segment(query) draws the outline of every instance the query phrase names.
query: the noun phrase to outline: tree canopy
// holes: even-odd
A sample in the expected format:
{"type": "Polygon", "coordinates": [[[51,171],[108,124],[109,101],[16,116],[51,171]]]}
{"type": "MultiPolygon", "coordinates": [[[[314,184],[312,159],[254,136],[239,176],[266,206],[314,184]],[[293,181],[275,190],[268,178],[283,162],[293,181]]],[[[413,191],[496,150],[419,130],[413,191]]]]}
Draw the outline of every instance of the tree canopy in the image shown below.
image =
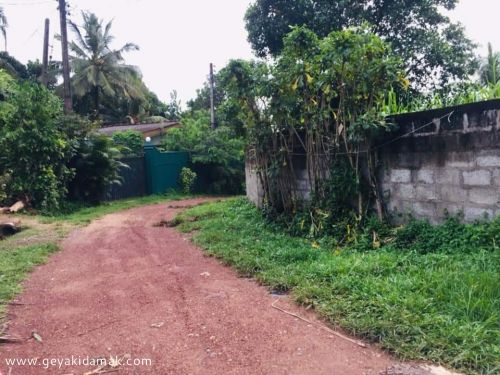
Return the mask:
{"type": "Polygon", "coordinates": [[[277,56],[283,48],[283,37],[290,32],[290,26],[306,26],[320,37],[325,37],[332,31],[337,31],[353,26],[358,26],[365,22],[371,25],[371,31],[391,44],[393,51],[402,58],[406,66],[406,74],[415,88],[430,88],[445,84],[450,80],[463,78],[473,73],[477,65],[473,50],[475,46],[465,35],[463,27],[459,23],[454,23],[440,11],[440,7],[451,11],[459,0],[282,0],[258,0],[248,8],[245,18],[249,41],[258,57],[277,56]]]}
{"type": "Polygon", "coordinates": [[[494,52],[490,42],[488,45],[488,56],[484,60],[481,65],[479,72],[480,76],[480,82],[485,85],[493,84],[497,84],[500,80],[500,52],[494,52]]]}
{"type": "Polygon", "coordinates": [[[80,27],[71,21],[70,24],[76,38],[69,45],[72,54],[70,58],[71,66],[74,73],[72,77],[72,84],[73,92],[76,97],[89,105],[97,119],[101,113],[101,97],[110,97],[121,96],[131,100],[144,100],[144,93],[141,86],[140,73],[136,67],[125,64],[123,56],[124,52],[138,50],[138,46],[132,43],[127,43],[119,49],[112,49],[110,44],[113,40],[111,33],[112,21],[104,25],[102,20],[99,20],[95,14],[82,12],[84,26],[80,27]]]}

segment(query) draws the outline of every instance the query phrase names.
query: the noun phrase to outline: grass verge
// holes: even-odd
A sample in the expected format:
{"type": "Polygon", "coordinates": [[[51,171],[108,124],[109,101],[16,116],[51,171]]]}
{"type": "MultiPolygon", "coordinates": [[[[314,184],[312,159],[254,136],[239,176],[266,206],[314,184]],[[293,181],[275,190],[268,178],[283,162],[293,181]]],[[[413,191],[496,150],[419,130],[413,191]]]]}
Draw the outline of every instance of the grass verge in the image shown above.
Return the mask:
{"type": "Polygon", "coordinates": [[[217,203],[210,203],[187,210],[177,217],[181,231],[196,231],[193,240],[210,254],[235,267],[242,275],[254,277],[272,289],[291,292],[291,296],[299,303],[312,306],[331,323],[338,325],[361,337],[377,343],[404,359],[427,360],[470,373],[479,374],[497,374],[500,355],[499,315],[500,253],[496,247],[492,250],[481,246],[468,252],[419,252],[417,248],[403,251],[392,246],[383,246],[377,250],[365,251],[330,248],[308,240],[288,235],[267,224],[258,211],[243,199],[232,199],[217,203]]]}
{"type": "Polygon", "coordinates": [[[49,255],[57,250],[58,246],[52,242],[47,244],[40,244],[21,247],[8,251],[2,251],[0,258],[0,315],[5,314],[5,308],[9,301],[17,295],[21,290],[21,283],[34,266],[44,263],[48,258],[49,255]]]}
{"type": "Polygon", "coordinates": [[[69,212],[40,217],[40,221],[44,223],[61,222],[77,225],[87,224],[94,220],[107,214],[108,214],[144,205],[153,204],[176,200],[189,198],[188,196],[178,193],[173,192],[163,195],[153,195],[107,202],[102,202],[101,204],[93,206],[78,206],[72,207],[68,210],[69,212]]]}

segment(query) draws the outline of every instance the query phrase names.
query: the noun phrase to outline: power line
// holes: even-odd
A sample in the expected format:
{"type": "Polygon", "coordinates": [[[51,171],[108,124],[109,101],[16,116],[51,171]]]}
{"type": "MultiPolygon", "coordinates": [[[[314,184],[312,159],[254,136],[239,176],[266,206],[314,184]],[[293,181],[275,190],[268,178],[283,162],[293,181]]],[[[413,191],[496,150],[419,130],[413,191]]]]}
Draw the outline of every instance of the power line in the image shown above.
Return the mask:
{"type": "MultiPolygon", "coordinates": [[[[35,28],[35,29],[28,37],[23,43],[24,44],[28,43],[41,29],[44,25],[42,24],[41,24],[35,28]]],[[[50,14],[51,17],[55,12],[57,12],[57,9],[50,14]]]]}

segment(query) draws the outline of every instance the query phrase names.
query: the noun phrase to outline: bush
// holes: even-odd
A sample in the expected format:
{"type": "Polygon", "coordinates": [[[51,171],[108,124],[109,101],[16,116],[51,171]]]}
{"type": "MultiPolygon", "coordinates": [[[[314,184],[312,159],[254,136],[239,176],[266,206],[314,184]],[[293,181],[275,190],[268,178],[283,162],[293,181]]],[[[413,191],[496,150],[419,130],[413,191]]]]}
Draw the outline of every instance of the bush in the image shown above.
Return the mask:
{"type": "Polygon", "coordinates": [[[183,167],[180,174],[181,184],[183,191],[183,193],[188,194],[192,192],[193,186],[197,177],[197,174],[189,168],[183,167]]]}
{"type": "Polygon", "coordinates": [[[66,135],[61,131],[58,121],[62,114],[62,104],[59,98],[40,85],[27,81],[18,83],[4,79],[6,73],[0,72],[3,92],[7,84],[9,93],[4,99],[0,113],[0,175],[9,175],[10,177],[4,189],[4,203],[11,203],[16,200],[21,199],[26,201],[34,207],[46,210],[57,209],[60,203],[65,197],[67,192],[66,185],[72,175],[72,171],[66,166],[71,154],[71,145],[66,135]]]}
{"type": "Polygon", "coordinates": [[[143,152],[144,140],[142,133],[132,130],[127,130],[119,132],[113,134],[112,138],[115,145],[123,156],[133,156],[142,155],[143,152]]]}
{"type": "Polygon", "coordinates": [[[441,224],[433,227],[428,221],[420,220],[414,220],[405,226],[396,230],[396,239],[394,245],[398,250],[415,251],[423,254],[428,253],[442,252],[449,253],[464,253],[477,252],[482,249],[498,250],[500,242],[500,216],[490,222],[470,224],[462,224],[458,217],[449,217],[441,224]]]}
{"type": "Polygon", "coordinates": [[[97,203],[104,198],[104,194],[108,186],[115,183],[120,183],[119,169],[126,166],[117,159],[119,152],[113,145],[112,141],[109,137],[99,134],[91,133],[84,139],[80,139],[76,152],[68,165],[75,171],[75,175],[69,185],[69,195],[72,200],[83,201],[91,203],[97,203]]]}

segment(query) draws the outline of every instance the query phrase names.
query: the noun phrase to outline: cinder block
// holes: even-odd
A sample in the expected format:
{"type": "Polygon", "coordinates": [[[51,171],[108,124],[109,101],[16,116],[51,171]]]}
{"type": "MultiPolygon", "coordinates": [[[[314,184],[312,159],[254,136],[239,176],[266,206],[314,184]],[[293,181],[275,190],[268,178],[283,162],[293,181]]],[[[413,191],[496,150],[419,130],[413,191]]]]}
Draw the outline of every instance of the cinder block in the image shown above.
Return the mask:
{"type": "Polygon", "coordinates": [[[457,169],[441,168],[435,171],[435,181],[439,184],[452,185],[459,186],[460,184],[460,171],[457,169]]]}
{"type": "Polygon", "coordinates": [[[493,172],[493,184],[498,187],[500,187],[500,169],[495,169],[493,172]]]}
{"type": "Polygon", "coordinates": [[[480,188],[474,188],[469,191],[469,198],[470,202],[477,204],[490,205],[495,205],[499,203],[500,199],[500,190],[496,189],[480,188]]]}
{"type": "Polygon", "coordinates": [[[473,152],[469,151],[470,152],[455,152],[449,153],[446,158],[446,166],[450,168],[462,168],[466,169],[475,167],[475,160],[473,152]]]}
{"type": "Polygon", "coordinates": [[[395,169],[391,171],[391,182],[396,183],[409,183],[411,180],[411,171],[406,169],[395,169]]]}
{"type": "Polygon", "coordinates": [[[431,200],[431,201],[439,199],[439,195],[434,186],[430,185],[421,185],[416,187],[416,193],[417,199],[425,201],[431,200]]]}
{"type": "Polygon", "coordinates": [[[471,222],[477,220],[481,220],[490,218],[490,220],[493,216],[493,210],[476,207],[466,207],[464,211],[464,220],[468,222],[471,222]]]}
{"type": "Polygon", "coordinates": [[[417,180],[418,182],[422,182],[427,184],[431,184],[434,183],[434,171],[432,170],[427,169],[423,169],[418,171],[417,172],[417,180]]]}
{"type": "Polygon", "coordinates": [[[463,203],[467,201],[468,195],[468,191],[461,186],[457,186],[441,185],[440,188],[440,196],[442,201],[447,202],[463,203]]]}
{"type": "Polygon", "coordinates": [[[403,214],[406,214],[412,211],[412,206],[411,202],[406,201],[397,199],[393,199],[389,202],[388,207],[389,211],[395,213],[395,212],[403,214]]]}
{"type": "Polygon", "coordinates": [[[445,217],[445,213],[452,216],[463,215],[464,210],[464,206],[459,204],[441,203],[437,205],[437,212],[440,218],[444,218],[445,217]]]}
{"type": "Polygon", "coordinates": [[[403,153],[399,153],[396,158],[397,164],[396,164],[400,169],[411,168],[419,168],[421,164],[421,158],[419,153],[409,153],[405,152],[403,153]]]}
{"type": "Polygon", "coordinates": [[[402,184],[400,185],[399,185],[395,188],[398,196],[399,197],[403,199],[411,199],[415,198],[416,194],[414,186],[410,184],[402,184]]]}
{"type": "Polygon", "coordinates": [[[413,206],[413,211],[415,215],[421,218],[426,218],[430,219],[435,217],[436,215],[436,208],[435,204],[431,203],[421,202],[415,202],[413,206]]]}
{"type": "Polygon", "coordinates": [[[487,186],[491,185],[492,179],[492,174],[490,171],[486,170],[476,170],[478,171],[463,172],[464,185],[471,186],[487,186]]]}
{"type": "Polygon", "coordinates": [[[484,155],[486,156],[481,156],[477,157],[477,163],[479,167],[500,167],[500,155],[484,155]]]}

